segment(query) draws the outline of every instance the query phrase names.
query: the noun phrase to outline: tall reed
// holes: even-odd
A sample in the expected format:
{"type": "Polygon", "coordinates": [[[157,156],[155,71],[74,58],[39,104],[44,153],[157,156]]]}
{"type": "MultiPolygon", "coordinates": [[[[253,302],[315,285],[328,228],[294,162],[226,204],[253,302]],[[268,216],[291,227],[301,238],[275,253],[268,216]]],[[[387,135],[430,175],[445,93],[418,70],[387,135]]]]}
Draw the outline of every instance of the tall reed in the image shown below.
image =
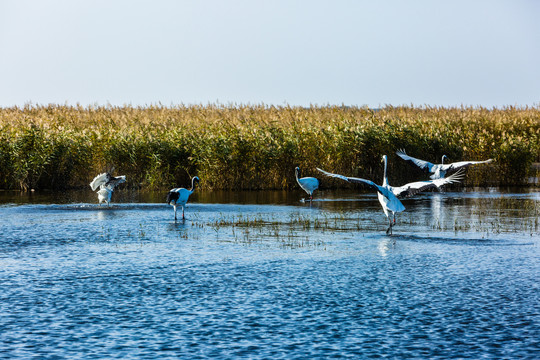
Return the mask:
{"type": "MultiPolygon", "coordinates": [[[[350,175],[379,180],[382,176],[381,154],[388,154],[390,159],[390,181],[398,184],[427,177],[422,172],[411,167],[394,154],[397,149],[404,148],[409,155],[438,163],[444,153],[453,161],[495,158],[495,163],[469,169],[465,184],[476,186],[525,185],[528,177],[539,176],[538,170],[532,170],[532,162],[540,162],[540,107],[524,108],[508,107],[503,109],[418,107],[387,107],[377,110],[355,107],[323,106],[301,107],[256,105],[252,106],[208,104],[170,107],[159,106],[137,107],[93,106],[89,107],[52,105],[0,108],[0,189],[59,189],[83,187],[98,173],[114,165],[118,173],[127,175],[129,186],[135,188],[165,188],[189,184],[189,176],[197,175],[202,179],[201,186],[208,189],[284,189],[295,187],[294,166],[301,166],[305,175],[315,175],[315,167],[350,175]]],[[[322,186],[331,187],[348,185],[325,179],[322,186]]]]}

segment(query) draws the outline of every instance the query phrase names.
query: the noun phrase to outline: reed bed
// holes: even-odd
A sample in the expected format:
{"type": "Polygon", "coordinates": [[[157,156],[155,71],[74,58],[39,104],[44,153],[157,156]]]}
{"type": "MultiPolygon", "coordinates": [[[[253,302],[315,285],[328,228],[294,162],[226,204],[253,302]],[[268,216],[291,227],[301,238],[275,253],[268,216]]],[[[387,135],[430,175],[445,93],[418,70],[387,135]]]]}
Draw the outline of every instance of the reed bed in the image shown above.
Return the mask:
{"type": "MultiPolygon", "coordinates": [[[[52,105],[0,108],[0,189],[61,189],[86,187],[96,174],[114,166],[117,174],[127,175],[128,187],[158,189],[189,185],[190,176],[199,175],[204,189],[287,189],[295,187],[294,166],[301,166],[304,176],[316,175],[316,166],[331,171],[380,181],[382,177],[381,154],[389,154],[389,179],[395,185],[428,177],[396,156],[395,151],[403,147],[409,155],[438,163],[444,153],[453,161],[495,158],[495,163],[469,168],[464,184],[468,186],[503,186],[526,185],[528,178],[540,176],[532,164],[540,161],[540,107],[524,108],[508,107],[503,109],[418,107],[387,107],[376,110],[361,107],[313,106],[308,108],[287,106],[209,104],[171,107],[159,106],[136,107],[94,106],[89,107],[52,105]]],[[[324,179],[322,187],[351,186],[341,182],[324,179]]]]}

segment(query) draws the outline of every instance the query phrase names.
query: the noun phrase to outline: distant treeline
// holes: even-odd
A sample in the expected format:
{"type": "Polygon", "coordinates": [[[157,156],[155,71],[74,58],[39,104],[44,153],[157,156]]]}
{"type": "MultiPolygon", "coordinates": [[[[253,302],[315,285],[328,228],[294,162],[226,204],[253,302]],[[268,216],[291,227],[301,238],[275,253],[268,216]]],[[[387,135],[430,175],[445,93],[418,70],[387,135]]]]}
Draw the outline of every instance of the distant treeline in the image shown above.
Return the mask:
{"type": "Polygon", "coordinates": [[[381,155],[389,155],[389,181],[396,185],[429,177],[396,156],[395,150],[404,149],[410,155],[439,164],[443,153],[453,161],[495,159],[495,163],[469,168],[464,184],[468,186],[506,186],[527,185],[527,178],[539,176],[532,164],[540,161],[540,107],[495,109],[475,108],[390,107],[374,110],[368,108],[329,106],[318,107],[211,105],[204,106],[92,107],[77,107],[53,105],[0,108],[0,189],[61,189],[87,187],[94,176],[114,166],[116,175],[126,175],[128,188],[168,188],[189,185],[189,176],[199,175],[202,187],[208,189],[285,189],[297,187],[293,168],[300,165],[304,176],[318,176],[324,187],[349,186],[345,183],[324,179],[316,171],[316,166],[332,172],[382,181],[381,155]]]}

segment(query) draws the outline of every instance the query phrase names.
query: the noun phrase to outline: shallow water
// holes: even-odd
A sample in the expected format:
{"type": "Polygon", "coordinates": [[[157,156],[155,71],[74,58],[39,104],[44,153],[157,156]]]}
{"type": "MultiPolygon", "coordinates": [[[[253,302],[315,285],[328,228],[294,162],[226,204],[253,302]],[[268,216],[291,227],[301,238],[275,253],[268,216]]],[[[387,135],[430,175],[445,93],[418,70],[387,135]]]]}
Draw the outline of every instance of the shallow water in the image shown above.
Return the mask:
{"type": "Polygon", "coordinates": [[[298,201],[304,194],[297,192],[196,193],[188,205],[185,221],[174,222],[172,208],[163,204],[164,194],[115,192],[111,209],[97,206],[94,198],[83,192],[18,194],[0,193],[0,354],[2,358],[233,358],[406,358],[537,358],[540,351],[540,230],[539,225],[540,195],[537,191],[505,192],[494,190],[426,194],[404,201],[406,211],[398,215],[393,237],[384,234],[388,223],[374,195],[351,192],[319,192],[313,204],[298,201]]]}

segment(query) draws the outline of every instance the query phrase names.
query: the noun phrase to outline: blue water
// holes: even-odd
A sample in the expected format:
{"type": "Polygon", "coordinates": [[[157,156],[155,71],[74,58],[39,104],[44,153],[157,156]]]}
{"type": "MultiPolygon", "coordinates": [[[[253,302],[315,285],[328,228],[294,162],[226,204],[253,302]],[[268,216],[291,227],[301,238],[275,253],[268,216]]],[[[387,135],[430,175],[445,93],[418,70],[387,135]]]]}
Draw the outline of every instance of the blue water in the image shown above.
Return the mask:
{"type": "Polygon", "coordinates": [[[473,358],[539,358],[540,352],[540,231],[539,227],[540,197],[539,192],[509,193],[494,192],[431,193],[403,202],[408,210],[398,215],[393,237],[385,234],[387,222],[374,196],[345,193],[320,192],[314,204],[298,202],[302,194],[225,195],[218,198],[210,194],[195,195],[186,211],[187,220],[174,222],[172,208],[158,202],[145,202],[138,196],[115,194],[117,202],[110,208],[98,207],[92,198],[80,203],[52,193],[28,199],[4,195],[0,212],[0,357],[8,359],[113,358],[129,359],[206,358],[473,358]]]}

